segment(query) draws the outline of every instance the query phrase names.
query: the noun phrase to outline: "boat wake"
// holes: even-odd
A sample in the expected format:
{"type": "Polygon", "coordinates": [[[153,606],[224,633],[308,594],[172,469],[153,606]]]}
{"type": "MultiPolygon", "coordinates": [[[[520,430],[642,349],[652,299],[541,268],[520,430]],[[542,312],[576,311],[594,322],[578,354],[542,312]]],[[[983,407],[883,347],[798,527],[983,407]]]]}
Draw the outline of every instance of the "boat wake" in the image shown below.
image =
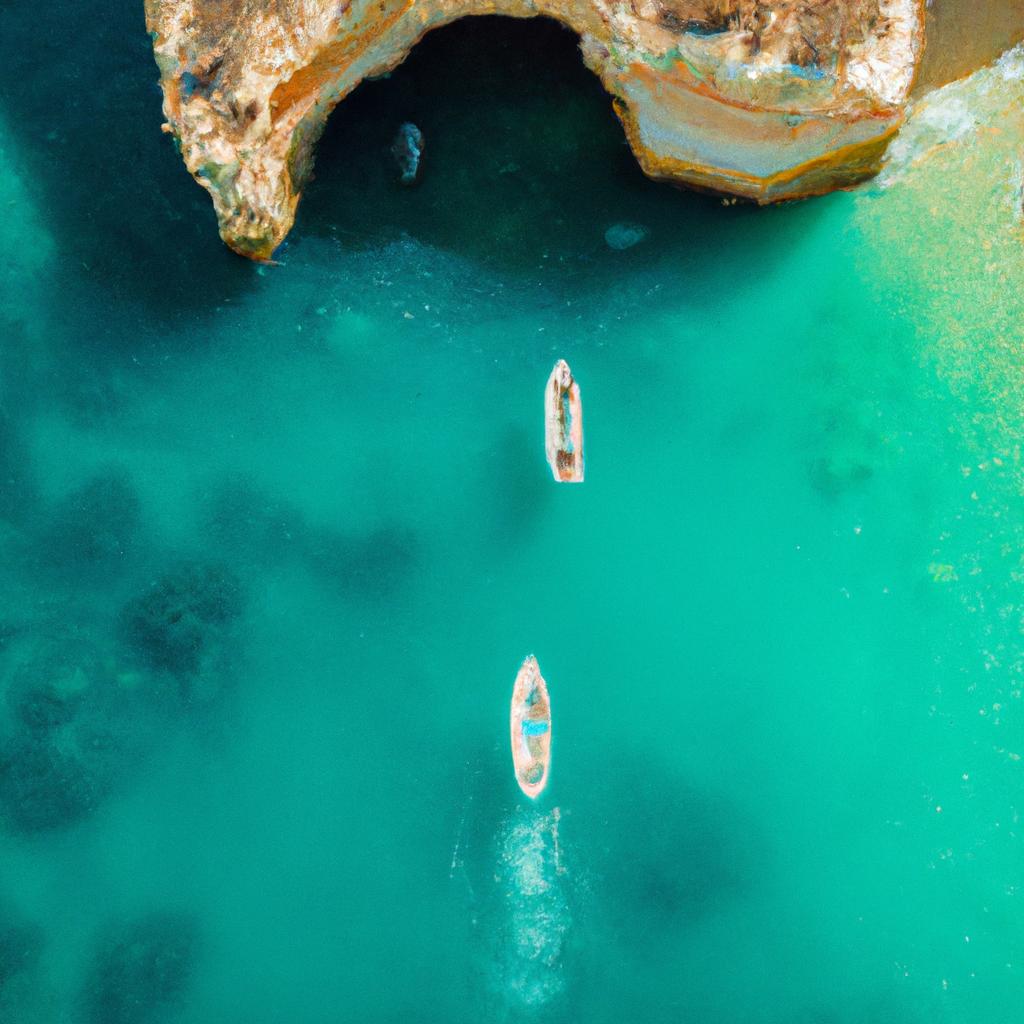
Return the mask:
{"type": "Polygon", "coordinates": [[[548,813],[541,813],[534,808],[520,808],[502,825],[497,838],[498,857],[495,878],[499,888],[501,917],[497,933],[499,937],[495,961],[494,986],[508,1008],[540,1008],[560,994],[564,984],[561,959],[571,917],[559,831],[560,813],[557,808],[548,813]]]}
{"type": "Polygon", "coordinates": [[[479,1018],[493,1022],[531,1022],[548,1015],[566,994],[566,978],[573,974],[564,964],[574,920],[583,909],[581,902],[589,888],[562,836],[566,818],[558,808],[542,811],[531,801],[511,808],[493,800],[491,768],[483,764],[466,767],[462,805],[452,837],[450,858],[445,865],[455,893],[465,905],[473,955],[473,989],[480,1002],[479,1018]]]}

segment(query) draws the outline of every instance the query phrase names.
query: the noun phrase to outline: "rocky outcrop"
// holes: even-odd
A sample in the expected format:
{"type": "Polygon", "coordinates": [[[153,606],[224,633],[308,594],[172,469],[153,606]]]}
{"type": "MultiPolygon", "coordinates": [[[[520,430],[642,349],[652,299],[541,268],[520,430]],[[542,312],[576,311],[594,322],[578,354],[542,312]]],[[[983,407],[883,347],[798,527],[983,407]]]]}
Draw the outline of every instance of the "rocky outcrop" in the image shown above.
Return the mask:
{"type": "Polygon", "coordinates": [[[302,188],[310,173],[316,141],[332,108],[364,79],[393,69],[427,31],[469,14],[548,15],[578,32],[583,58],[611,94],[631,146],[645,172],[652,177],[765,202],[816,194],[855,183],[876,171],[885,148],[898,126],[923,45],[923,0],[330,0],[146,0],[146,14],[160,71],[167,130],[176,135],[187,168],[212,195],[223,239],[241,255],[267,260],[291,227],[302,188]]]}

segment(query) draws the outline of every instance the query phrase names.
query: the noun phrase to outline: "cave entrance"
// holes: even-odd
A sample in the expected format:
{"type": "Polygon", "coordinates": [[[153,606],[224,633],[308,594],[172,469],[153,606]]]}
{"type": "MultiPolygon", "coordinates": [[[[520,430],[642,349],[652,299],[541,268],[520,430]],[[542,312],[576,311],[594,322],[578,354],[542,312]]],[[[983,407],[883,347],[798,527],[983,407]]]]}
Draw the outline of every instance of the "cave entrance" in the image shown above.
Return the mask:
{"type": "Polygon", "coordinates": [[[603,245],[604,230],[614,222],[652,219],[662,207],[691,208],[707,202],[646,180],[629,149],[609,97],[596,76],[583,63],[576,34],[551,19],[473,16],[432,31],[412,51],[406,61],[387,77],[363,83],[333,111],[317,152],[314,181],[306,188],[296,229],[302,233],[336,233],[344,244],[374,244],[404,235],[476,258],[536,266],[539,259],[565,259],[603,245]],[[421,128],[425,141],[421,179],[416,186],[403,187],[389,147],[400,125],[409,120],[421,128]]]}

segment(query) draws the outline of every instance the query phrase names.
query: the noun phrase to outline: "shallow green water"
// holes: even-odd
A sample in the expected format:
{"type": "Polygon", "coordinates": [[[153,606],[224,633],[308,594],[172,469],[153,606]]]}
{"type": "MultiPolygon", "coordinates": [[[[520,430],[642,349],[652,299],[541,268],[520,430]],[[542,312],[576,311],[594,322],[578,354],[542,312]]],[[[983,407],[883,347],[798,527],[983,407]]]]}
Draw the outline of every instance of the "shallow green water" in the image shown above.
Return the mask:
{"type": "Polygon", "coordinates": [[[0,287],[4,288],[0,394],[0,669],[4,690],[0,758],[0,1020],[20,1022],[653,1021],[747,1024],[1014,1023],[1024,994],[1019,823],[1021,625],[1019,296],[1006,224],[979,234],[986,210],[1011,203],[1013,155],[988,149],[890,187],[759,212],[649,184],[635,168],[600,89],[575,62],[572,38],[545,24],[467,23],[434,35],[392,79],[365,87],[335,114],[281,267],[258,269],[221,250],[207,202],[159,133],[159,97],[139,11],[119,2],[109,13],[0,10],[0,287]],[[538,806],[526,806],[511,775],[506,718],[514,672],[527,652],[538,655],[555,708],[553,780],[538,806]],[[588,479],[582,487],[554,486],[543,456],[541,389],[556,357],[568,358],[584,393],[588,479]],[[428,142],[423,184],[400,191],[386,146],[404,119],[421,124],[428,142]],[[602,235],[623,220],[650,229],[639,246],[614,252],[602,235]],[[58,17],[72,19],[77,46],[58,43],[58,17]],[[935,202],[956,213],[924,224],[935,202]]]}

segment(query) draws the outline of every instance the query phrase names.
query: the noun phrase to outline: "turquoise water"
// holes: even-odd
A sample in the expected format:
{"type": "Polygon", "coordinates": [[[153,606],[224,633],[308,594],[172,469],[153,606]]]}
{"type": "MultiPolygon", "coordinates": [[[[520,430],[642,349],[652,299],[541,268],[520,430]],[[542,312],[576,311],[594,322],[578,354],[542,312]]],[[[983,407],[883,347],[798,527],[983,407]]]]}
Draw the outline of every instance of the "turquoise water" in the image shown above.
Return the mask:
{"type": "Polygon", "coordinates": [[[280,267],[256,268],[221,248],[207,200],[159,132],[159,96],[140,11],[131,3],[45,11],[16,3],[0,10],[0,330],[0,674],[0,1021],[315,1024],[340,1021],[698,1021],[704,1024],[1014,1024],[1024,995],[1019,820],[1022,667],[1019,298],[1011,213],[996,229],[979,211],[1013,208],[1012,155],[950,151],[964,189],[951,203],[948,165],[901,184],[761,211],[647,183],[636,169],[600,88],[577,63],[572,37],[545,23],[466,22],[433,35],[391,79],[365,86],[334,115],[280,267]],[[538,656],[554,707],[552,783],[528,806],[511,773],[507,717],[514,672],[529,652],[538,656]],[[555,486],[544,459],[542,392],[556,358],[567,358],[582,388],[588,469],[584,486],[555,486]],[[423,183],[400,190],[387,149],[395,127],[409,119],[426,135],[423,183]],[[648,229],[632,249],[610,249],[604,232],[622,222],[648,229]]]}

